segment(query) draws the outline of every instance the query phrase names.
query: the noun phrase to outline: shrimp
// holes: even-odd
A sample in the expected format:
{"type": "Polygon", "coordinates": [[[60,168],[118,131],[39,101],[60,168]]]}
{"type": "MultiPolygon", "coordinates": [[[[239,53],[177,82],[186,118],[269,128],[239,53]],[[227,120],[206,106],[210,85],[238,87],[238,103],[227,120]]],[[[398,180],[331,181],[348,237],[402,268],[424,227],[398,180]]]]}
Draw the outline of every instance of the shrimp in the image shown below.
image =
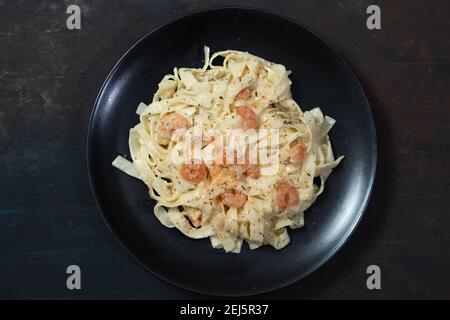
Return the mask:
{"type": "Polygon", "coordinates": [[[307,148],[304,144],[296,143],[290,148],[289,153],[290,161],[297,164],[301,164],[303,161],[307,148]]]}
{"type": "Polygon", "coordinates": [[[242,126],[244,130],[249,129],[258,129],[259,125],[257,116],[256,114],[250,107],[246,106],[237,106],[236,109],[237,114],[241,117],[242,121],[242,126]]]}
{"type": "Polygon", "coordinates": [[[242,208],[245,204],[247,200],[247,196],[244,194],[234,189],[226,189],[221,195],[216,198],[216,201],[221,202],[225,205],[235,208],[242,208]]]}
{"type": "Polygon", "coordinates": [[[251,96],[251,92],[249,88],[245,88],[240,91],[239,91],[235,97],[235,99],[237,99],[248,100],[251,96]]]}
{"type": "Polygon", "coordinates": [[[276,197],[276,202],[278,210],[281,211],[287,208],[292,206],[297,205],[300,203],[299,194],[296,188],[291,185],[290,184],[285,182],[280,182],[282,183],[277,184],[276,189],[277,192],[276,197]]]}
{"type": "Polygon", "coordinates": [[[179,129],[183,129],[187,130],[190,126],[190,125],[186,118],[177,112],[164,115],[159,121],[156,130],[160,143],[164,145],[169,143],[172,136],[175,130],[179,129]]]}
{"type": "Polygon", "coordinates": [[[202,181],[207,177],[208,171],[206,165],[203,163],[197,164],[193,163],[195,164],[182,164],[180,170],[180,174],[183,179],[188,182],[194,184],[198,184],[202,181]]]}

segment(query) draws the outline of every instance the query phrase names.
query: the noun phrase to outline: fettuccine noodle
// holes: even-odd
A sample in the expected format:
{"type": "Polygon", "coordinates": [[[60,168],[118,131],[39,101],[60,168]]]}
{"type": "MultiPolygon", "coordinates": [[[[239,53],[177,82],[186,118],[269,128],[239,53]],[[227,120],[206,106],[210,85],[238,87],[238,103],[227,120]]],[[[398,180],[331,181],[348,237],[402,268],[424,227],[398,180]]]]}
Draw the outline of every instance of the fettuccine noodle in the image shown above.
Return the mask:
{"type": "MultiPolygon", "coordinates": [[[[318,107],[304,112],[291,97],[289,72],[283,65],[272,63],[249,53],[232,50],[217,52],[210,56],[209,48],[205,47],[205,62],[202,68],[176,68],[162,79],[150,105],[140,104],[137,110],[141,121],[130,130],[129,141],[131,161],[119,156],[111,164],[128,174],[143,181],[149,187],[149,196],[157,202],[153,212],[161,223],[168,228],[176,228],[188,237],[196,239],[209,237],[213,248],[222,248],[227,252],[239,253],[244,240],[252,250],[268,243],[277,250],[285,247],[290,241],[287,228],[294,229],[304,225],[304,213],[324,190],[325,180],[344,157],[334,158],[328,133],[336,121],[322,113],[318,107]],[[199,162],[175,163],[173,155],[185,155],[187,136],[195,136],[196,129],[207,130],[223,133],[230,129],[271,130],[277,133],[277,139],[273,138],[271,146],[260,146],[267,154],[276,149],[277,161],[276,171],[271,170],[274,163],[251,163],[247,160],[237,164],[226,160],[222,163],[203,160],[199,162]],[[314,185],[314,177],[320,177],[321,185],[314,185]],[[176,135],[177,129],[184,130],[184,136],[176,135]],[[214,63],[223,58],[223,63],[214,63]]],[[[218,139],[201,136],[201,155],[221,149],[222,155],[227,156],[227,146],[221,147],[217,144],[218,139]]]]}

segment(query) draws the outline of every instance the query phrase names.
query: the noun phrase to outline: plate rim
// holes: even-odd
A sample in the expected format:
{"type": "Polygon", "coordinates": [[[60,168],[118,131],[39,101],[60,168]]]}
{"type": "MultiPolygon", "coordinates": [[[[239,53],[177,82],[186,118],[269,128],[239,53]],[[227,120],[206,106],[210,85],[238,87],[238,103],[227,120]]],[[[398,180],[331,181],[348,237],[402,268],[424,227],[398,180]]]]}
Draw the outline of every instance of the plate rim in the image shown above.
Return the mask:
{"type": "Polygon", "coordinates": [[[98,212],[114,238],[130,257],[147,271],[170,284],[183,289],[200,294],[221,297],[235,297],[252,296],[271,292],[286,287],[299,281],[305,278],[320,268],[338,252],[349,240],[362,220],[368,206],[374,187],[378,162],[378,141],[376,128],[373,113],[373,109],[368,99],[360,80],[350,64],[340,52],[328,41],[323,37],[300,22],[283,14],[260,8],[242,5],[224,5],[222,6],[213,6],[208,8],[191,11],[186,14],[178,15],[168,21],[157,26],[140,38],[129,48],[121,55],[119,59],[108,73],[100,88],[95,100],[93,109],[90,114],[88,127],[87,129],[86,150],[87,170],[90,189],[98,212]],[[120,238],[109,222],[105,210],[98,197],[92,175],[92,154],[90,141],[93,134],[93,126],[94,119],[99,108],[99,102],[104,92],[105,87],[109,84],[112,77],[129,53],[133,50],[147,38],[160,31],[181,20],[194,16],[213,13],[227,10],[243,10],[272,16],[296,25],[311,34],[326,45],[339,59],[350,72],[360,92],[367,108],[364,107],[368,115],[370,130],[372,134],[370,143],[374,160],[370,167],[370,171],[368,177],[368,188],[365,193],[355,219],[350,225],[344,235],[327,254],[315,263],[307,267],[305,272],[298,276],[266,289],[252,290],[234,294],[234,293],[221,294],[216,292],[201,290],[181,284],[151,269],[136,256],[131,251],[120,238]]]}

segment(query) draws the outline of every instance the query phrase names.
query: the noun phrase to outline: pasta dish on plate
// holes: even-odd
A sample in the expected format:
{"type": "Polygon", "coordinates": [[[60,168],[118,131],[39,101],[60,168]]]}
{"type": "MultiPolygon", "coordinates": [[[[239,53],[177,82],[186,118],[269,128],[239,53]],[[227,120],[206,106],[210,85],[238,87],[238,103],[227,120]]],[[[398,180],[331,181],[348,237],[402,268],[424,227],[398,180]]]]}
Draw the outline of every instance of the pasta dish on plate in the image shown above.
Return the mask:
{"type": "Polygon", "coordinates": [[[147,105],[142,103],[136,108],[141,122],[129,130],[130,161],[120,155],[111,163],[117,168],[145,183],[149,190],[150,197],[156,201],[154,213],[163,226],[177,229],[190,238],[209,238],[213,247],[223,249],[227,252],[240,253],[244,240],[252,250],[266,244],[278,249],[285,247],[290,241],[288,230],[302,227],[304,223],[304,213],[324,190],[326,179],[344,157],[335,159],[328,134],[336,120],[324,115],[318,107],[304,112],[291,97],[289,72],[283,65],[270,62],[249,53],[232,50],[221,51],[210,55],[209,48],[205,46],[205,62],[203,68],[176,68],[162,79],[151,103],[147,105]]]}

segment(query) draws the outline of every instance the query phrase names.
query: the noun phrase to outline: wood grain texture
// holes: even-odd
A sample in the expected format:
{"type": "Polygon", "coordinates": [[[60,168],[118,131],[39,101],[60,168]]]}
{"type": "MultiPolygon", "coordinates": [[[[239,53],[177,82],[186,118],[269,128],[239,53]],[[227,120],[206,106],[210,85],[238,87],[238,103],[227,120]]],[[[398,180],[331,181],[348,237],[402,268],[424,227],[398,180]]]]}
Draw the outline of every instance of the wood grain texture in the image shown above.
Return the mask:
{"type": "MultiPolygon", "coordinates": [[[[242,5],[242,1],[196,0],[145,1],[141,0],[99,1],[69,1],[82,9],[82,30],[70,31],[65,27],[66,5],[61,1],[0,1],[0,196],[0,298],[207,298],[172,286],[146,272],[121,249],[105,226],[93,202],[87,177],[85,149],[87,127],[94,100],[106,75],[121,55],[136,41],[154,28],[177,17],[198,10],[225,5],[242,5]],[[82,290],[76,292],[65,289],[66,266],[77,263],[82,269],[82,290]]],[[[346,246],[329,262],[309,277],[286,288],[259,297],[276,299],[409,298],[450,298],[450,199],[449,195],[450,131],[450,114],[449,1],[376,1],[382,11],[382,30],[370,31],[365,26],[367,5],[374,4],[369,0],[329,1],[292,1],[250,0],[245,5],[270,10],[301,22],[325,38],[344,55],[361,79],[373,109],[379,140],[379,162],[375,189],[364,219],[346,246]],[[382,268],[382,291],[369,291],[366,287],[366,267],[373,263],[382,268]]]]}

